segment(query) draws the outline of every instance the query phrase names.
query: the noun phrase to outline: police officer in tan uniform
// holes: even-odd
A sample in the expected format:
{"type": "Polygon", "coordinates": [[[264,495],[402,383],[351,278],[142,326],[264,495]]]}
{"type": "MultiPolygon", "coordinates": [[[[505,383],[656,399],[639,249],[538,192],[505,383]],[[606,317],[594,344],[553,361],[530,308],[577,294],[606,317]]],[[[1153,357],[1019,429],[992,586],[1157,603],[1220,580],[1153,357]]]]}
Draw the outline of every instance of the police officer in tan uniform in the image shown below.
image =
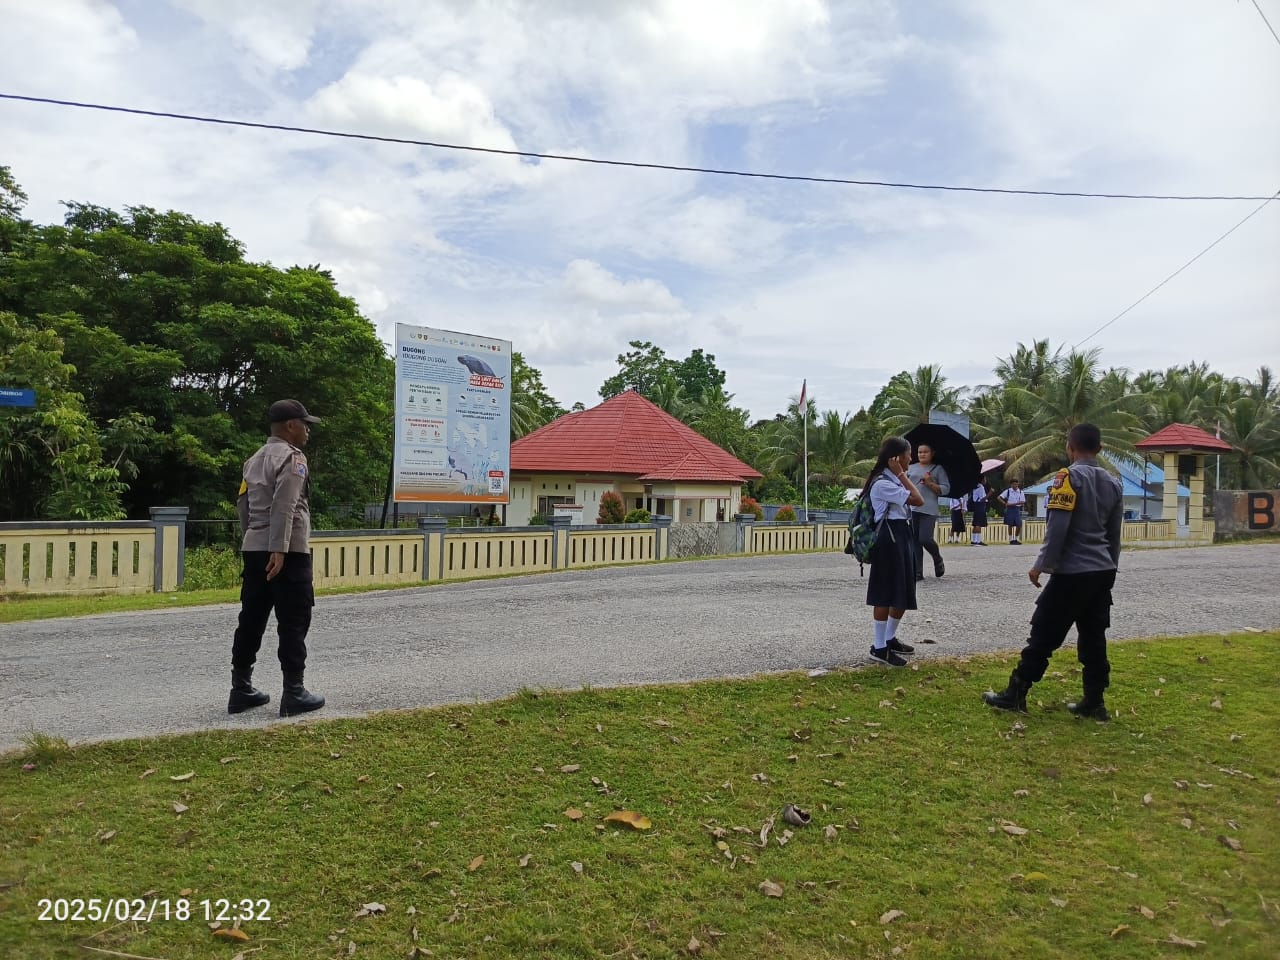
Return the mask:
{"type": "Polygon", "coordinates": [[[1067,447],[1070,465],[1056,474],[1046,499],[1046,530],[1042,549],[1028,575],[1031,583],[1039,589],[1041,573],[1050,573],[1050,580],[1037,600],[1029,638],[1005,691],[984,693],[984,701],[996,708],[1026,712],[1026,695],[1033,683],[1043,679],[1051,654],[1061,646],[1073,624],[1077,627],[1077,656],[1083,667],[1083,699],[1067,706],[1074,715],[1104,721],[1109,719],[1102,696],[1109,683],[1110,666],[1106,654],[1106,630],[1110,625],[1110,610],[1120,551],[1123,516],[1122,483],[1096,462],[1102,444],[1099,428],[1091,424],[1078,424],[1070,430],[1067,447]]]}
{"type": "Polygon", "coordinates": [[[244,465],[237,503],[242,535],[243,570],[239,624],[234,636],[232,659],[232,686],[227,710],[233,714],[268,703],[271,697],[251,685],[252,672],[271,611],[275,610],[279,640],[278,655],[285,677],[279,715],[286,716],[317,710],[324,705],[325,699],[306,690],[303,681],[307,651],[305,643],[314,604],[312,561],[309,549],[310,519],[308,494],[309,472],[304,450],[312,424],[321,422],[295,399],[275,401],[269,410],[271,437],[244,465]]]}

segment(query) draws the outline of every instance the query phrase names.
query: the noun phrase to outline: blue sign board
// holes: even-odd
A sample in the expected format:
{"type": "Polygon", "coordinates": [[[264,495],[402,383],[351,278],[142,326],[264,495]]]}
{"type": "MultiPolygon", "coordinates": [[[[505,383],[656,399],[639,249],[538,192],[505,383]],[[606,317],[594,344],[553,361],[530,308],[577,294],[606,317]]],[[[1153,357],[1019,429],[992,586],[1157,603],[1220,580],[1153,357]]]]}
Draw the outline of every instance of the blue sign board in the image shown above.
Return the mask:
{"type": "Polygon", "coordinates": [[[0,387],[0,406],[27,407],[35,407],[36,403],[35,391],[32,389],[0,387]]]}

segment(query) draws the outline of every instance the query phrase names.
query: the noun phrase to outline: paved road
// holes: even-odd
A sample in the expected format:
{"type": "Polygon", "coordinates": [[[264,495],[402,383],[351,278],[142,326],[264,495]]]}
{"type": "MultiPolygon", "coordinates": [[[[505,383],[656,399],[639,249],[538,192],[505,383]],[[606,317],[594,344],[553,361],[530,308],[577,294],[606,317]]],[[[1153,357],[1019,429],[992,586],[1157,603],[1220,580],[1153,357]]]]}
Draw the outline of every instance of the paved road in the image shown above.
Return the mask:
{"type": "MultiPolygon", "coordinates": [[[[357,715],[378,710],[502,698],[520,689],[644,684],[864,663],[871,632],[856,564],[837,553],[678,563],[472,582],[320,599],[315,612],[307,685],[330,699],[320,716],[357,715]]],[[[271,632],[255,679],[273,694],[272,705],[234,717],[226,714],[230,642],[238,607],[219,606],[0,625],[0,750],[13,747],[34,730],[78,741],[147,736],[219,727],[255,727],[278,721],[279,674],[271,632]]],[[[1126,551],[1116,592],[1113,638],[1280,627],[1280,593],[1275,587],[1280,545],[1266,545],[1126,551]]],[[[1036,592],[1025,578],[1035,547],[947,548],[948,574],[922,584],[919,612],[909,615],[901,635],[929,658],[1019,648],[1036,592]]]]}

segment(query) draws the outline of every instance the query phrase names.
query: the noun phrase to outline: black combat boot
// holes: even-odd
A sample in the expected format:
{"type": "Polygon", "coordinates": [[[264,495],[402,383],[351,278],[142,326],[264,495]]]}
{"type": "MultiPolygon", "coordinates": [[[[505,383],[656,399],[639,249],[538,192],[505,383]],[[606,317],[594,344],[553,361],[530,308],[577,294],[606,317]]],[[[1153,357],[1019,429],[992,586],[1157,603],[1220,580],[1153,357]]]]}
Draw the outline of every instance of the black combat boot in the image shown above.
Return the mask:
{"type": "Polygon", "coordinates": [[[998,709],[1027,713],[1026,696],[1033,684],[1023,681],[1015,669],[1011,674],[1008,684],[1005,690],[1001,692],[988,691],[983,694],[984,701],[989,705],[998,709]]]}
{"type": "Polygon", "coordinates": [[[1082,699],[1076,703],[1068,703],[1067,708],[1069,712],[1078,717],[1095,720],[1101,722],[1109,722],[1109,715],[1105,707],[1102,694],[1086,692],[1082,699]]]}
{"type": "Polygon", "coordinates": [[[285,717],[317,710],[324,706],[325,698],[310,692],[303,686],[303,673],[284,674],[284,685],[280,708],[280,716],[285,717]]]}
{"type": "Polygon", "coordinates": [[[252,667],[237,668],[233,666],[232,673],[232,682],[228,706],[228,714],[236,714],[249,709],[267,704],[270,700],[269,694],[253,687],[251,682],[252,672],[252,667]]]}

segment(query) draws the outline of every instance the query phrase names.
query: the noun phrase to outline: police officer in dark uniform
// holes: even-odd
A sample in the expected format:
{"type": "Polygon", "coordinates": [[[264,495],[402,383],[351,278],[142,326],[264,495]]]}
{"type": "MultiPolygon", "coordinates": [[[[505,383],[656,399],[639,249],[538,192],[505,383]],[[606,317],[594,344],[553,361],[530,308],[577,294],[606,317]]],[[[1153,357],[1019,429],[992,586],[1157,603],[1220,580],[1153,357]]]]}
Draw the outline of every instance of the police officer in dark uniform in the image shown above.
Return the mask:
{"type": "Polygon", "coordinates": [[[237,503],[241,530],[243,567],[240,616],[233,643],[232,684],[227,711],[233,714],[268,703],[271,697],[251,685],[252,672],[270,613],[275,610],[279,640],[278,653],[285,679],[279,715],[288,716],[316,710],[324,705],[325,699],[306,690],[303,681],[307,650],[305,643],[314,604],[312,561],[309,546],[310,524],[307,459],[302,449],[308,441],[311,425],[320,422],[296,399],[273,402],[269,410],[271,437],[244,465],[237,503]]]}
{"type": "Polygon", "coordinates": [[[1067,447],[1070,465],[1056,474],[1046,499],[1047,520],[1043,546],[1029,574],[1030,582],[1040,589],[1040,573],[1050,573],[1050,580],[1038,598],[1027,644],[1004,692],[985,692],[984,701],[996,708],[1026,712],[1026,692],[1045,674],[1051,654],[1062,645],[1071,626],[1076,625],[1078,657],[1083,667],[1084,697],[1067,707],[1074,715],[1104,721],[1109,719],[1102,696],[1109,683],[1110,666],[1106,654],[1106,630],[1110,625],[1110,607],[1120,552],[1123,511],[1121,482],[1096,462],[1102,439],[1097,425],[1079,424],[1070,430],[1067,447]]]}

